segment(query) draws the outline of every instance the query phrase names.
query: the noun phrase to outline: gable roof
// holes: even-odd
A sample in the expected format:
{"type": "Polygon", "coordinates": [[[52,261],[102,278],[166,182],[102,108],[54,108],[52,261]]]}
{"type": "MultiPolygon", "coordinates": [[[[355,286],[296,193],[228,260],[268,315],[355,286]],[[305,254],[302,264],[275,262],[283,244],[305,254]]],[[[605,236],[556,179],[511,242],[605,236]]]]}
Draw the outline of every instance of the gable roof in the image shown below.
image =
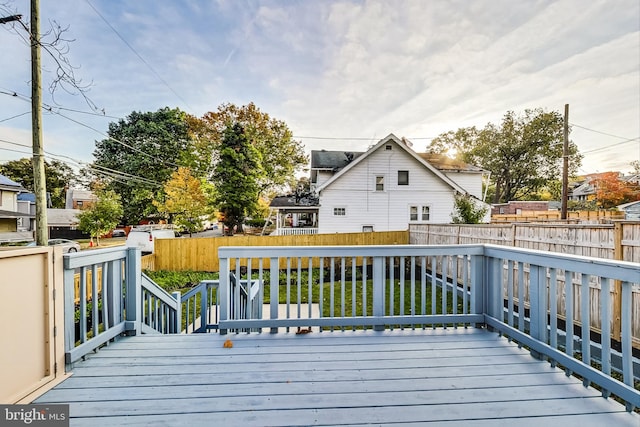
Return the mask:
{"type": "Polygon", "coordinates": [[[320,192],[330,185],[354,167],[380,148],[382,146],[390,142],[394,143],[422,165],[445,183],[461,194],[468,194],[468,192],[461,187],[428,161],[409,148],[406,142],[401,140],[393,134],[389,134],[388,136],[380,140],[377,144],[361,155],[356,158],[337,173],[317,188],[317,192],[320,192]]]}

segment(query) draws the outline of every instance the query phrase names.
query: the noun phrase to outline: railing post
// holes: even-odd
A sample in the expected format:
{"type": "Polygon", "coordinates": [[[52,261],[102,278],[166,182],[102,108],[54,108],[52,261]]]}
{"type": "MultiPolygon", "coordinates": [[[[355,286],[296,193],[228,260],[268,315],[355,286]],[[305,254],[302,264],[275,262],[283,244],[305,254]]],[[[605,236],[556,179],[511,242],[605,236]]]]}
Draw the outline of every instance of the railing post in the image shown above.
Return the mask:
{"type": "Polygon", "coordinates": [[[75,295],[75,290],[74,281],[75,271],[71,269],[67,266],[69,260],[66,255],[64,258],[63,288],[64,298],[64,342],[66,358],[66,363],[70,365],[70,360],[67,359],[70,352],[75,346],[75,295]]]}
{"type": "MultiPolygon", "coordinates": [[[[220,316],[218,322],[220,324],[225,321],[229,320],[229,306],[230,302],[229,283],[229,259],[225,257],[219,257],[219,265],[220,269],[219,280],[219,293],[218,293],[220,300],[217,302],[219,306],[219,312],[220,316]]],[[[227,329],[220,328],[218,332],[222,335],[227,334],[227,329]]],[[[205,285],[205,297],[208,293],[207,288],[205,285]]],[[[207,320],[201,317],[201,322],[207,320]]],[[[194,317],[195,319],[195,312],[194,317]]]]}
{"type": "MultiPolygon", "coordinates": [[[[279,297],[279,258],[275,258],[271,257],[269,262],[270,280],[270,319],[278,319],[279,297]]],[[[279,328],[271,326],[270,333],[277,333],[279,328]]]]}
{"type": "MultiPolygon", "coordinates": [[[[547,301],[546,278],[545,270],[543,267],[530,265],[530,287],[529,291],[530,297],[530,336],[539,341],[545,343],[547,342],[547,301]]],[[[531,349],[531,355],[535,358],[541,359],[542,355],[531,349]]]]}
{"type": "Polygon", "coordinates": [[[126,313],[125,318],[127,322],[126,330],[134,335],[140,334],[141,330],[141,316],[142,312],[141,307],[142,300],[141,273],[141,251],[135,248],[128,248],[127,253],[125,270],[126,278],[126,284],[125,307],[126,313]]]}
{"type": "MultiPolygon", "coordinates": [[[[485,277],[485,255],[473,255],[471,258],[471,268],[470,277],[471,295],[470,299],[471,307],[471,314],[486,314],[485,301],[485,291],[492,279],[488,272],[485,277]]],[[[477,328],[478,324],[475,323],[472,325],[477,328]]]]}
{"type": "MultiPolygon", "coordinates": [[[[382,318],[384,315],[384,291],[385,285],[384,262],[384,258],[380,256],[376,256],[372,258],[373,266],[372,270],[373,290],[373,316],[382,318]]],[[[386,328],[384,324],[377,324],[373,326],[375,331],[382,331],[386,328]]]]}
{"type": "Polygon", "coordinates": [[[176,310],[172,325],[170,326],[174,329],[171,332],[178,334],[180,334],[182,330],[182,309],[181,292],[177,291],[172,293],[172,295],[176,301],[176,310]]]}

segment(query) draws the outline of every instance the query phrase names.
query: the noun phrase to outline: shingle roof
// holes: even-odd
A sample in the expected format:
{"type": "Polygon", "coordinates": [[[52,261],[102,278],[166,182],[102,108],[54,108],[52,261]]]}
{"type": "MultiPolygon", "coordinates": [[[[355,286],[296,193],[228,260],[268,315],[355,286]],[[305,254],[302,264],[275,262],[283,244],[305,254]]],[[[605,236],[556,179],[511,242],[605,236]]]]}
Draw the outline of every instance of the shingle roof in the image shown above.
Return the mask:
{"type": "Polygon", "coordinates": [[[323,150],[313,150],[311,153],[311,169],[330,169],[336,171],[342,169],[352,161],[364,153],[362,152],[329,151],[323,150]]]}
{"type": "Polygon", "coordinates": [[[430,153],[415,153],[419,156],[441,171],[457,171],[480,172],[482,171],[482,168],[454,159],[442,154],[430,153]]]}

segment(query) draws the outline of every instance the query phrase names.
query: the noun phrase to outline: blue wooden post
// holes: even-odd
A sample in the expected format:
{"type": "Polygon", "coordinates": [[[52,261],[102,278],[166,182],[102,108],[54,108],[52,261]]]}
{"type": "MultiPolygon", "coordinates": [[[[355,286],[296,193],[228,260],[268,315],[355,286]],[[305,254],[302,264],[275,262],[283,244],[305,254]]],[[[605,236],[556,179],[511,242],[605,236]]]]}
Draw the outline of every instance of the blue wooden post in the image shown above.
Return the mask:
{"type": "MultiPolygon", "coordinates": [[[[270,272],[270,319],[278,319],[279,291],[279,258],[270,258],[270,262],[269,266],[270,272]]],[[[273,333],[278,333],[278,327],[271,327],[270,332],[273,333]]]]}
{"type": "Polygon", "coordinates": [[[69,356],[70,356],[69,352],[74,348],[76,339],[75,334],[75,295],[74,282],[75,270],[68,268],[69,258],[64,256],[64,271],[63,275],[64,285],[63,289],[64,297],[64,333],[65,355],[65,360],[67,364],[71,363],[69,356]]]}
{"type": "MultiPolygon", "coordinates": [[[[547,343],[547,299],[546,276],[544,267],[530,265],[530,286],[529,290],[530,298],[530,335],[534,338],[544,343],[547,343]]],[[[536,358],[542,358],[541,354],[531,349],[531,355],[536,358]]]]}
{"type": "MultiPolygon", "coordinates": [[[[485,288],[492,279],[489,273],[487,273],[485,278],[485,257],[481,255],[472,255],[471,260],[470,282],[471,290],[471,314],[486,314],[485,301],[485,288]]],[[[477,327],[476,322],[472,326],[477,327]]]]}
{"type": "Polygon", "coordinates": [[[182,330],[182,309],[181,292],[177,291],[172,293],[172,295],[176,301],[176,310],[174,318],[172,323],[170,326],[170,332],[179,334],[182,330]]]}
{"type": "Polygon", "coordinates": [[[135,335],[140,334],[141,330],[141,305],[142,301],[141,270],[141,251],[135,248],[128,248],[127,253],[125,271],[126,273],[125,318],[127,322],[126,330],[135,335]]]}
{"type": "MultiPolygon", "coordinates": [[[[373,262],[372,274],[373,286],[373,316],[382,318],[384,315],[384,290],[385,286],[384,261],[384,257],[378,256],[374,256],[372,260],[373,262]]],[[[383,331],[386,326],[382,323],[374,325],[374,330],[379,331],[383,331]]]]}
{"type": "MultiPolygon", "coordinates": [[[[219,267],[220,267],[218,292],[219,298],[218,304],[219,306],[219,324],[221,324],[229,319],[229,309],[230,303],[229,284],[229,262],[228,258],[219,256],[219,267]]],[[[227,334],[227,329],[222,327],[219,331],[221,335],[227,334]]],[[[207,288],[205,284],[205,296],[207,295],[207,288]]],[[[194,317],[195,319],[195,312],[194,317]]]]}

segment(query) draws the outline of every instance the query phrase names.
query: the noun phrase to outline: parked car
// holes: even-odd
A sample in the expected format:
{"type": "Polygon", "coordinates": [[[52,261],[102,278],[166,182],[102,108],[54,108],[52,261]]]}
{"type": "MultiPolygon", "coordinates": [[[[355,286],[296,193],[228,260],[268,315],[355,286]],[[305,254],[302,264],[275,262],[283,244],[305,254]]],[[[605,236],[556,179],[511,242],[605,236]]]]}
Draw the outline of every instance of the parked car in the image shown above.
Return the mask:
{"type": "Polygon", "coordinates": [[[159,238],[174,238],[175,234],[173,229],[164,229],[142,228],[135,228],[130,230],[125,243],[126,247],[135,247],[141,250],[143,254],[154,253],[154,241],[159,238]]]}
{"type": "MultiPolygon", "coordinates": [[[[77,242],[66,239],[58,238],[56,239],[52,239],[48,240],[47,245],[50,246],[59,246],[63,248],[63,253],[72,253],[80,251],[81,247],[77,242]]],[[[31,242],[26,246],[37,246],[36,242],[31,242]]]]}
{"type": "Polygon", "coordinates": [[[112,237],[126,237],[126,233],[124,229],[114,229],[111,234],[112,234],[112,237]]]}

